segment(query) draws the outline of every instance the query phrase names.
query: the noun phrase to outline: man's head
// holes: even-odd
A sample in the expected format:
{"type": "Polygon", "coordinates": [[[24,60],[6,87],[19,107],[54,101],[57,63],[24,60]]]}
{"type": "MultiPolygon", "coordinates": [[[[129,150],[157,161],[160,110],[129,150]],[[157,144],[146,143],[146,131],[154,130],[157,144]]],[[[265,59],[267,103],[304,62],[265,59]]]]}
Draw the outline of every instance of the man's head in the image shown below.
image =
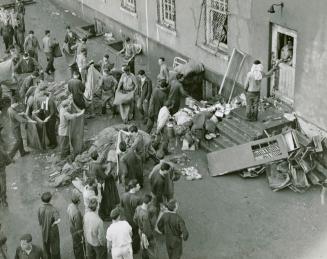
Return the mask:
{"type": "Polygon", "coordinates": [[[29,31],[29,36],[33,36],[34,35],[34,31],[32,30],[29,31]]]}
{"type": "Polygon", "coordinates": [[[80,201],[80,197],[79,192],[77,189],[74,189],[72,192],[72,194],[71,199],[72,203],[77,205],[80,201]]]}
{"type": "Polygon", "coordinates": [[[103,60],[104,62],[108,62],[109,60],[109,56],[110,55],[106,54],[103,56],[103,60]]]}
{"type": "Polygon", "coordinates": [[[46,192],[42,194],[41,197],[42,202],[47,203],[49,203],[50,202],[52,198],[52,194],[50,192],[46,192]]]}
{"type": "Polygon", "coordinates": [[[32,238],[31,234],[23,234],[25,235],[21,236],[20,240],[20,244],[21,248],[25,251],[27,250],[31,250],[32,248],[32,238]]]}
{"type": "Polygon", "coordinates": [[[127,150],[127,146],[125,141],[121,141],[119,144],[119,148],[121,152],[125,152],[127,150]]]}
{"type": "Polygon", "coordinates": [[[130,43],[131,41],[132,40],[128,37],[125,39],[126,43],[130,43]]]}
{"type": "Polygon", "coordinates": [[[133,179],[129,181],[128,186],[128,190],[131,191],[136,192],[140,190],[140,186],[137,180],[135,179],[133,179]]]}
{"type": "Polygon", "coordinates": [[[158,61],[159,65],[163,64],[165,62],[165,58],[163,57],[159,57],[158,61]]]}
{"type": "Polygon", "coordinates": [[[127,74],[130,74],[130,67],[128,65],[123,67],[123,71],[127,74]]]}
{"type": "Polygon", "coordinates": [[[78,79],[80,75],[78,71],[76,70],[74,70],[73,73],[73,78],[78,79]]]}
{"type": "Polygon", "coordinates": [[[97,151],[96,150],[92,152],[91,155],[92,160],[95,160],[93,161],[97,160],[99,156],[97,151]]]}
{"type": "Polygon", "coordinates": [[[163,89],[167,89],[168,83],[167,84],[166,80],[159,80],[158,83],[158,87],[163,89]]]}
{"type": "Polygon", "coordinates": [[[71,27],[70,26],[66,26],[66,30],[69,34],[71,31],[71,27]]]}
{"type": "Polygon", "coordinates": [[[120,209],[118,208],[116,208],[112,210],[110,214],[111,219],[115,221],[118,221],[120,218],[120,209]]]}
{"type": "Polygon", "coordinates": [[[30,57],[28,52],[24,52],[23,57],[24,60],[28,60],[30,57]]]}
{"type": "Polygon", "coordinates": [[[145,71],[144,70],[140,70],[139,69],[138,74],[141,78],[144,78],[145,76],[145,71]]]}
{"type": "Polygon", "coordinates": [[[91,211],[95,212],[97,208],[98,204],[98,202],[96,198],[92,198],[90,201],[88,206],[91,211]]]}
{"type": "Polygon", "coordinates": [[[138,127],[135,125],[131,125],[128,130],[129,130],[130,134],[131,132],[133,136],[137,135],[138,133],[138,127]]]}
{"type": "Polygon", "coordinates": [[[263,76],[263,66],[259,60],[255,60],[251,68],[251,73],[253,77],[256,81],[258,81],[262,80],[263,76]]]}
{"type": "Polygon", "coordinates": [[[45,30],[45,34],[46,36],[50,36],[50,30],[45,30]]]}
{"type": "Polygon", "coordinates": [[[39,77],[39,72],[38,71],[34,71],[32,74],[32,76],[34,79],[39,77]]]}
{"type": "Polygon", "coordinates": [[[174,200],[170,200],[166,205],[167,209],[172,212],[176,212],[178,208],[178,204],[176,200],[172,199],[174,200]]]}
{"type": "Polygon", "coordinates": [[[160,170],[163,175],[167,175],[171,169],[171,166],[167,163],[162,163],[161,168],[160,166],[160,170]]]}
{"type": "Polygon", "coordinates": [[[87,38],[85,37],[84,38],[83,37],[81,41],[83,41],[81,42],[85,44],[87,42],[87,38]]]}
{"type": "Polygon", "coordinates": [[[91,187],[95,186],[96,182],[95,184],[95,179],[91,177],[90,177],[86,180],[85,184],[90,187],[91,187]]]}
{"type": "Polygon", "coordinates": [[[152,200],[152,196],[149,194],[145,194],[143,197],[142,201],[144,205],[148,205],[152,200]]]}
{"type": "Polygon", "coordinates": [[[109,75],[110,74],[110,70],[107,68],[106,67],[103,71],[104,76],[105,75],[109,75]]]}
{"type": "Polygon", "coordinates": [[[179,81],[183,81],[183,74],[179,73],[176,75],[176,79],[179,81]]]}

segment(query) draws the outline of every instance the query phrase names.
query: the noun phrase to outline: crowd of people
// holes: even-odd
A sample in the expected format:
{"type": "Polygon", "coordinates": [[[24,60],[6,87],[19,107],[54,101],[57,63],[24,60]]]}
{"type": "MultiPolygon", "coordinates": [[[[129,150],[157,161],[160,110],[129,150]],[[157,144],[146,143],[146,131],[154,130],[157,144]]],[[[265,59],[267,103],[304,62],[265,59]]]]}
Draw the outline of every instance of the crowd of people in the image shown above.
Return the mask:
{"type": "MultiPolygon", "coordinates": [[[[106,114],[109,110],[113,115],[120,114],[123,123],[132,124],[123,131],[130,137],[131,142],[120,140],[118,162],[115,153],[103,163],[96,151],[92,152],[88,170],[84,173],[82,194],[76,189],[72,190],[71,201],[65,214],[69,224],[73,242],[73,251],[76,259],[90,258],[103,259],[110,253],[113,258],[130,258],[141,251],[142,258],[158,258],[158,235],[164,235],[169,259],[177,259],[182,257],[182,243],[188,239],[188,232],[183,219],[177,212],[179,203],[174,199],[174,183],[180,176],[171,163],[158,159],[165,157],[152,150],[146,150],[143,137],[135,123],[130,123],[138,115],[141,119],[146,132],[154,134],[157,145],[163,150],[167,150],[169,138],[164,129],[154,130],[160,109],[165,105],[172,114],[179,110],[181,97],[189,95],[183,88],[183,75],[177,74],[175,79],[171,80],[165,58],[161,57],[157,60],[160,67],[155,86],[144,70],[139,70],[135,75],[135,58],[137,51],[130,38],[126,38],[122,52],[125,63],[121,69],[110,61],[108,53],[97,63],[88,58],[89,51],[86,37],[80,40],[67,25],[62,49],[59,48],[59,42],[51,36],[50,30],[45,30],[45,34],[40,44],[32,29],[25,38],[24,5],[21,0],[17,0],[14,11],[16,20],[5,19],[0,31],[5,45],[6,53],[0,61],[12,60],[12,80],[17,87],[11,87],[11,104],[7,111],[14,139],[11,149],[7,153],[3,139],[0,138],[0,201],[2,207],[7,207],[5,167],[14,161],[17,150],[22,157],[30,154],[24,146],[21,128],[25,128],[27,135],[27,143],[31,148],[46,149],[55,149],[59,144],[59,160],[73,161],[79,151],[72,150],[69,130],[71,121],[93,113],[92,99],[96,95],[101,101],[101,113],[106,114]],[[72,77],[67,82],[67,98],[58,104],[54,96],[47,89],[47,79],[55,73],[54,60],[64,54],[72,77]],[[88,70],[94,68],[102,74],[94,89],[91,100],[85,97],[86,85],[88,81],[88,70]],[[144,172],[144,166],[147,156],[153,157],[156,164],[150,173],[144,172]],[[47,63],[43,68],[39,61],[39,50],[43,50],[47,63]],[[145,176],[150,184],[150,192],[144,191],[145,176]],[[79,204],[83,199],[84,213],[80,211],[79,204]],[[26,75],[22,81],[18,80],[19,75],[26,75]],[[119,195],[119,183],[124,192],[119,195]],[[106,230],[104,222],[110,223],[106,230]]],[[[60,258],[60,235],[58,226],[61,222],[61,217],[57,208],[51,204],[52,192],[46,192],[41,195],[41,203],[38,212],[38,222],[41,228],[43,248],[34,245],[31,234],[22,235],[14,259],[33,258],[39,259],[48,258],[56,259],[60,258]]],[[[8,258],[5,234],[0,230],[0,257],[8,258]]],[[[83,143],[83,136],[77,141],[83,143]]]]}

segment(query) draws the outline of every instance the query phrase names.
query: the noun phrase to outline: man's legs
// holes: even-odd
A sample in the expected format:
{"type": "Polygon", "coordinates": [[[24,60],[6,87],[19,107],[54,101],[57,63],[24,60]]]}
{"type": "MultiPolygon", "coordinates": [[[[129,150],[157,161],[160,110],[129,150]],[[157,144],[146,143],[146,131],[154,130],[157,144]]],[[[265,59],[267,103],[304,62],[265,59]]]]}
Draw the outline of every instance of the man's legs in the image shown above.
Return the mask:
{"type": "Polygon", "coordinates": [[[73,248],[75,259],[85,259],[83,248],[83,244],[84,246],[82,239],[80,235],[72,235],[73,243],[73,248]]]}
{"type": "Polygon", "coordinates": [[[150,134],[152,130],[154,123],[154,119],[155,121],[154,117],[149,117],[147,121],[146,128],[146,132],[150,134]]]}
{"type": "Polygon", "coordinates": [[[14,136],[15,140],[14,145],[10,152],[9,151],[9,155],[11,158],[15,158],[14,157],[18,150],[19,151],[21,156],[24,156],[26,154],[26,150],[25,152],[23,144],[23,140],[20,134],[20,136],[16,136],[16,135],[14,136]]]}
{"type": "Polygon", "coordinates": [[[182,242],[181,238],[171,237],[171,239],[166,239],[166,246],[168,254],[169,259],[180,259],[182,255],[182,242]]]}
{"type": "Polygon", "coordinates": [[[96,259],[106,259],[107,257],[107,250],[105,246],[100,246],[98,247],[94,247],[95,255],[96,255],[96,259]]]}
{"type": "Polygon", "coordinates": [[[51,248],[49,241],[43,241],[43,246],[44,254],[46,259],[51,259],[51,250],[50,246],[51,248]]]}
{"type": "Polygon", "coordinates": [[[7,206],[8,206],[7,202],[6,187],[6,174],[5,170],[1,170],[0,168],[0,205],[7,206]]]}
{"type": "Polygon", "coordinates": [[[255,93],[247,92],[246,97],[246,103],[247,101],[246,110],[246,116],[248,120],[253,120],[253,112],[254,114],[253,107],[255,95],[253,94],[255,93]]]}
{"type": "Polygon", "coordinates": [[[68,158],[66,157],[70,155],[70,149],[69,136],[60,136],[60,155],[61,159],[63,159],[68,158]]]}
{"type": "Polygon", "coordinates": [[[56,147],[58,143],[57,142],[55,126],[56,124],[56,119],[53,115],[46,124],[46,130],[47,136],[49,140],[49,146],[54,147],[56,147]]]}
{"type": "Polygon", "coordinates": [[[9,40],[5,38],[3,38],[4,43],[5,45],[5,49],[8,50],[9,46],[9,40]]]}
{"type": "Polygon", "coordinates": [[[135,254],[139,252],[140,248],[140,237],[138,231],[139,233],[139,228],[134,224],[133,223],[132,230],[132,246],[133,254],[135,254]]]}
{"type": "Polygon", "coordinates": [[[258,111],[260,98],[260,94],[256,94],[253,98],[253,120],[256,121],[257,121],[258,117],[258,111]]]}
{"type": "Polygon", "coordinates": [[[86,243],[86,255],[87,259],[96,259],[96,253],[94,247],[87,242],[86,243]]]}

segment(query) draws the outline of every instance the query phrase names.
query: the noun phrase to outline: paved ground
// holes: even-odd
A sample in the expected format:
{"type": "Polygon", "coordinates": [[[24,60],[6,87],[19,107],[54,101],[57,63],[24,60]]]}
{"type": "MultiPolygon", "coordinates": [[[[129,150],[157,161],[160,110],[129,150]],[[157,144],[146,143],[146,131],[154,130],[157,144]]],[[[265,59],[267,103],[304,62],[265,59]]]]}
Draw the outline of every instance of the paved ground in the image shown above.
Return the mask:
{"type": "MultiPolygon", "coordinates": [[[[259,259],[294,258],[306,259],[327,258],[327,211],[326,207],[320,205],[319,189],[312,189],[304,194],[296,194],[288,190],[277,193],[273,193],[269,188],[265,178],[246,180],[234,175],[217,178],[211,178],[207,171],[205,154],[201,152],[187,153],[203,176],[203,180],[190,182],[183,179],[176,184],[176,197],[180,202],[180,214],[184,217],[190,233],[190,240],[185,243],[183,259],[224,259],[255,258],[259,259]]],[[[49,187],[47,182],[48,174],[45,163],[46,157],[52,155],[48,153],[40,154],[35,153],[22,159],[17,157],[16,163],[8,167],[7,172],[9,201],[10,205],[9,209],[0,211],[0,219],[8,236],[9,253],[12,257],[21,234],[28,232],[32,233],[36,244],[41,244],[40,229],[37,223],[37,209],[40,203],[40,193],[49,190],[55,193],[53,200],[54,205],[59,208],[62,219],[60,226],[62,258],[67,259],[73,258],[71,239],[67,226],[66,209],[69,199],[70,187],[55,190],[49,187]]],[[[27,30],[34,29],[39,39],[43,35],[43,31],[49,28],[58,39],[63,40],[65,24],[70,24],[74,25],[80,22],[78,18],[59,9],[47,0],[43,0],[27,8],[27,30]]],[[[119,122],[109,117],[99,117],[87,123],[87,136],[91,136],[113,123],[119,122]]],[[[100,58],[104,51],[104,45],[93,39],[89,42],[90,55],[95,59],[100,58]]],[[[56,60],[55,64],[58,69],[56,76],[57,80],[67,79],[67,71],[63,60],[56,60]]],[[[168,258],[161,247],[162,254],[159,259],[168,258]]],[[[237,157],[232,157],[225,163],[232,163],[237,157]]],[[[11,143],[11,138],[7,134],[7,142],[11,143]]]]}

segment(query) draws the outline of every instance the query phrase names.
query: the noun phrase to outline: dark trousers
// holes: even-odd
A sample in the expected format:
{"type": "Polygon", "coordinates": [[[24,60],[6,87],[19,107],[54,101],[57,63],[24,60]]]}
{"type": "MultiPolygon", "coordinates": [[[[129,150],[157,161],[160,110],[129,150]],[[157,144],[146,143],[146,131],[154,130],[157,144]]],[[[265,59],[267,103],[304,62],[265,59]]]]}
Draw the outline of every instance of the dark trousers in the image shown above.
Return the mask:
{"type": "Polygon", "coordinates": [[[7,51],[12,44],[13,46],[13,37],[12,36],[10,37],[3,37],[3,39],[5,46],[5,47],[7,51]]]}
{"type": "Polygon", "coordinates": [[[4,169],[0,169],[0,205],[6,202],[7,201],[6,188],[6,173],[4,169]]]}
{"type": "Polygon", "coordinates": [[[87,259],[106,259],[107,257],[107,251],[106,246],[93,246],[86,242],[86,251],[87,259]]]}
{"type": "Polygon", "coordinates": [[[45,53],[45,54],[47,58],[47,65],[45,71],[46,73],[53,72],[55,71],[54,64],[54,58],[52,53],[45,53]]]}
{"type": "Polygon", "coordinates": [[[152,116],[148,118],[146,126],[146,132],[150,134],[152,130],[154,123],[155,119],[156,118],[152,116]]]}
{"type": "Polygon", "coordinates": [[[133,254],[135,254],[139,252],[140,248],[140,243],[139,228],[134,224],[130,224],[132,227],[132,244],[133,254]]]}
{"type": "Polygon", "coordinates": [[[43,238],[43,247],[44,251],[45,259],[59,259],[61,258],[60,253],[60,244],[59,231],[57,226],[54,226],[50,231],[48,240],[44,240],[43,238]]]}
{"type": "Polygon", "coordinates": [[[75,259],[85,259],[84,250],[84,245],[82,237],[82,235],[78,234],[73,235],[72,233],[73,248],[73,252],[74,252],[75,259]]]}
{"type": "Polygon", "coordinates": [[[49,145],[52,146],[57,146],[58,143],[57,142],[56,132],[55,128],[56,124],[56,117],[54,116],[52,116],[46,124],[46,130],[47,136],[49,140],[49,145]]]}
{"type": "Polygon", "coordinates": [[[183,250],[182,245],[182,239],[178,237],[172,236],[168,236],[170,237],[166,237],[166,246],[168,254],[169,259],[180,259],[182,255],[183,250]]]}
{"type": "Polygon", "coordinates": [[[70,155],[70,149],[69,136],[60,136],[60,155],[61,159],[63,159],[68,158],[66,157],[70,155]]]}
{"type": "Polygon", "coordinates": [[[258,109],[260,97],[260,92],[247,92],[246,95],[246,103],[247,101],[246,109],[246,113],[247,119],[253,121],[257,121],[258,115],[258,109]]]}
{"type": "Polygon", "coordinates": [[[9,151],[9,155],[12,159],[14,157],[17,152],[18,151],[19,151],[21,156],[23,156],[25,152],[23,143],[23,139],[22,138],[20,129],[15,131],[13,135],[14,135],[14,144],[10,152],[9,151]]]}

